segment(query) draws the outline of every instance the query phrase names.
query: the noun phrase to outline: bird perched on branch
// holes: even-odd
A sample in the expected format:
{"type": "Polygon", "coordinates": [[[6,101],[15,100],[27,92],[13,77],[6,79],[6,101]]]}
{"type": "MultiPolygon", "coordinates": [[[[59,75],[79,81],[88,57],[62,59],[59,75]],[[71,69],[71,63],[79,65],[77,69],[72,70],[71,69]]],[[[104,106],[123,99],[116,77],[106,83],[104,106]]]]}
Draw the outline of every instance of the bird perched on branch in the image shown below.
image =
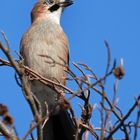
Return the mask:
{"type": "MultiPolygon", "coordinates": [[[[64,70],[68,64],[69,58],[68,41],[66,36],[60,24],[60,20],[61,14],[64,8],[71,5],[73,1],[69,0],[62,1],[58,0],[54,2],[48,2],[41,0],[36,3],[31,12],[31,22],[32,22],[31,26],[28,30],[23,36],[21,42],[21,54],[24,60],[24,64],[44,77],[59,83],[65,85],[66,81],[65,79],[66,73],[64,70]]],[[[57,92],[54,88],[54,85],[51,84],[45,85],[37,80],[33,79],[35,80],[29,81],[32,93],[36,96],[41,105],[42,118],[46,115],[46,102],[48,106],[48,110],[52,116],[49,116],[49,119],[45,125],[43,132],[44,137],[43,140],[54,140],[58,139],[63,140],[74,140],[75,128],[71,119],[69,115],[66,110],[62,110],[58,104],[60,95],[63,96],[58,91],[64,90],[57,86],[57,92]]]]}

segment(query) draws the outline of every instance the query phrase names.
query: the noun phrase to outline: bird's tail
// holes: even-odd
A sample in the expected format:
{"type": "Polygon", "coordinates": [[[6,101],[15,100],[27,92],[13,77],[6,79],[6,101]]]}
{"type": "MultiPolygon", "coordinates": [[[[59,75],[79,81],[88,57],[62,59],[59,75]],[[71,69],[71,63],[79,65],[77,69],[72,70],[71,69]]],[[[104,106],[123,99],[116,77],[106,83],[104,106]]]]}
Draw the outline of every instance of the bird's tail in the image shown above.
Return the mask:
{"type": "Polygon", "coordinates": [[[46,123],[43,130],[43,140],[75,140],[76,127],[75,126],[71,118],[70,114],[66,111],[61,111],[56,115],[51,116],[47,122],[46,123]]]}

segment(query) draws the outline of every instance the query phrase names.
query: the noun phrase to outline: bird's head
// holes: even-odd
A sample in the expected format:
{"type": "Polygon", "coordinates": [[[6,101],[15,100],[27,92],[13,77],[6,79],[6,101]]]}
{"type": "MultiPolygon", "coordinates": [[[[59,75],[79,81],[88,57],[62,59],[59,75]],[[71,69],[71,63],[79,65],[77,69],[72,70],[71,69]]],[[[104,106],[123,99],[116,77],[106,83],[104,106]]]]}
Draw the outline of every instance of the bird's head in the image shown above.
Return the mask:
{"type": "Polygon", "coordinates": [[[40,1],[36,3],[31,12],[31,21],[32,23],[37,20],[40,20],[46,18],[53,18],[57,20],[60,20],[60,17],[62,12],[64,8],[69,6],[73,4],[73,1],[71,0],[63,0],[65,1],[59,0],[40,0],[40,1]]]}

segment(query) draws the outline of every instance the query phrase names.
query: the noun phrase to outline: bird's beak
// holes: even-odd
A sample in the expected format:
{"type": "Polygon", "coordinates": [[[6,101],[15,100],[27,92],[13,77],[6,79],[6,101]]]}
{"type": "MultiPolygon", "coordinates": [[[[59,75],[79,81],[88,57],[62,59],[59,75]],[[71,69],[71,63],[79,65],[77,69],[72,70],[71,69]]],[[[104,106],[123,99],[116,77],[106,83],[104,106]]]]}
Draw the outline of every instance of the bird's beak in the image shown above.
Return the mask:
{"type": "Polygon", "coordinates": [[[71,0],[67,0],[63,2],[58,2],[57,4],[61,7],[67,7],[73,4],[73,1],[71,0]]]}
{"type": "Polygon", "coordinates": [[[71,0],[67,0],[63,2],[58,2],[50,6],[49,10],[52,11],[54,11],[60,8],[60,7],[64,8],[69,6],[73,4],[73,1],[71,0]]]}

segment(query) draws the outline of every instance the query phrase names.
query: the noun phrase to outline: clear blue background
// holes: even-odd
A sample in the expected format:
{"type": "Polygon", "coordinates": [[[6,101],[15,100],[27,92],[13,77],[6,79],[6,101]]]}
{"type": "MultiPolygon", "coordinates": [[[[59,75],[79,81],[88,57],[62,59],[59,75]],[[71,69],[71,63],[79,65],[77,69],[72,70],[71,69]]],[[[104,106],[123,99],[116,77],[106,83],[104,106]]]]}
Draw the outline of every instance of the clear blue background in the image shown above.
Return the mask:
{"type": "MultiPolygon", "coordinates": [[[[125,114],[128,109],[134,102],[134,97],[138,96],[140,92],[140,63],[139,65],[140,57],[140,1],[138,0],[81,0],[75,0],[75,4],[65,10],[62,19],[61,23],[69,39],[70,45],[70,62],[80,62],[88,64],[99,76],[104,75],[107,58],[106,49],[104,46],[104,40],[108,41],[111,49],[112,63],[114,58],[116,58],[119,64],[120,57],[124,59],[124,65],[126,74],[124,78],[120,81],[118,90],[119,104],[124,112],[125,114]]],[[[6,1],[2,0],[0,4],[0,30],[4,31],[7,36],[11,46],[11,50],[16,59],[17,57],[15,51],[19,51],[19,44],[21,37],[30,25],[30,12],[36,0],[18,0],[6,1]]],[[[13,69],[5,67],[0,67],[0,103],[6,104],[8,107],[12,116],[14,117],[16,126],[20,135],[23,136],[26,132],[32,119],[32,115],[30,109],[23,96],[20,88],[19,88],[14,80],[14,73],[13,69]]],[[[108,80],[109,84],[107,88],[108,94],[113,94],[113,88],[114,78],[108,80]]],[[[100,99],[94,95],[95,98],[91,100],[93,105],[100,99]]],[[[99,125],[99,119],[94,117],[95,113],[93,116],[96,120],[95,124],[99,125]]],[[[135,113],[132,114],[131,119],[135,117],[135,113]]],[[[2,53],[0,52],[0,57],[4,57],[2,53]]],[[[3,40],[1,35],[0,39],[3,40]]]]}

